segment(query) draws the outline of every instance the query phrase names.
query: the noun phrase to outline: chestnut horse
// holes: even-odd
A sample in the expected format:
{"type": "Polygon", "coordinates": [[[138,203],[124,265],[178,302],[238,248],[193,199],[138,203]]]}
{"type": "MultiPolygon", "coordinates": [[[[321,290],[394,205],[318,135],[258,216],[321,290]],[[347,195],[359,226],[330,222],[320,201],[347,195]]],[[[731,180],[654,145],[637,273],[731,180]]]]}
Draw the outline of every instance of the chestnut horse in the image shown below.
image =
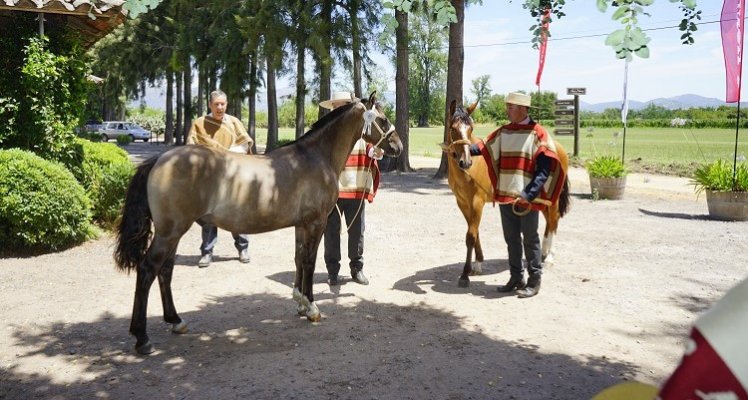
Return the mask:
{"type": "MultiPolygon", "coordinates": [[[[471,157],[468,146],[481,140],[473,136],[473,122],[470,116],[477,106],[477,101],[465,109],[453,100],[450,105],[449,132],[446,143],[441,144],[443,150],[448,153],[448,184],[456,198],[459,207],[468,225],[466,236],[467,255],[463,271],[458,282],[459,287],[469,287],[469,275],[481,274],[481,264],[484,260],[480,239],[479,228],[485,203],[493,201],[493,190],[485,160],[482,156],[471,157]],[[472,255],[474,249],[476,262],[472,265],[472,255]]],[[[546,224],[542,247],[542,257],[545,262],[553,262],[552,244],[558,225],[559,219],[567,212],[569,203],[568,160],[568,155],[559,142],[554,142],[561,165],[567,177],[558,202],[543,210],[546,224]]]]}
{"type": "Polygon", "coordinates": [[[185,333],[188,327],[177,314],[172,297],[171,282],[175,253],[179,240],[197,220],[210,223],[231,232],[253,234],[295,226],[295,259],[296,271],[292,297],[298,303],[297,312],[312,321],[320,321],[321,314],[313,299],[312,284],[318,248],[329,214],[336,204],[338,193],[338,178],[355,143],[360,138],[381,148],[387,156],[398,157],[403,147],[398,135],[377,104],[373,93],[367,102],[357,101],[334,110],[312,125],[310,131],[294,142],[263,155],[245,155],[199,146],[183,146],[154,157],[139,166],[128,187],[120,224],[117,229],[117,241],[114,256],[118,269],[125,271],[137,270],[136,287],[130,331],[136,338],[136,351],[144,355],[154,351],[146,331],[146,319],[149,290],[154,280],[158,279],[165,321],[172,324],[172,332],[185,333]]]}

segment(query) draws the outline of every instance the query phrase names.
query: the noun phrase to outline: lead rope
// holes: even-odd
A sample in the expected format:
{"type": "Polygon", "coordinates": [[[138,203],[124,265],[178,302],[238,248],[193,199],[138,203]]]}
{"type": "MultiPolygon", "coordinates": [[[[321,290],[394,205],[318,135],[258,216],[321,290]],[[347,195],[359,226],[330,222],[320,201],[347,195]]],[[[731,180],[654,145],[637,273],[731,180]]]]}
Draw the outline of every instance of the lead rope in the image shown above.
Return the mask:
{"type": "MultiPolygon", "coordinates": [[[[392,123],[386,134],[376,121],[376,113],[374,110],[374,104],[372,104],[371,109],[365,111],[363,115],[364,120],[364,124],[360,138],[361,140],[366,135],[371,135],[371,126],[373,125],[380,132],[380,138],[378,142],[373,145],[375,152],[384,139],[385,140],[396,129],[392,123]]],[[[355,214],[351,220],[351,223],[346,225],[346,232],[348,232],[362,209],[365,196],[362,196],[355,214]]],[[[367,179],[371,178],[373,187],[373,182],[374,178],[371,169],[374,161],[374,157],[369,157],[370,160],[366,168],[369,172],[367,179]]],[[[338,213],[340,221],[340,230],[339,234],[342,234],[343,222],[343,214],[336,201],[335,207],[338,213]]]]}

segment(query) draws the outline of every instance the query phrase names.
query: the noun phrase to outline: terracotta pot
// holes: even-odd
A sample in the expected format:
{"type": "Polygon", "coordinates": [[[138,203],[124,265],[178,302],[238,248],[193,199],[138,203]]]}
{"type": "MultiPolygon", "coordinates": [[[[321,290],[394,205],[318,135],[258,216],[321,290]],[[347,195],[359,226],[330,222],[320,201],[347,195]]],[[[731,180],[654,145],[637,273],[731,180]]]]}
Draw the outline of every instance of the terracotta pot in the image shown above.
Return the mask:
{"type": "Polygon", "coordinates": [[[613,200],[622,199],[626,183],[626,176],[618,178],[600,177],[594,177],[590,176],[590,185],[593,198],[597,192],[597,199],[608,199],[613,200]]]}
{"type": "Polygon", "coordinates": [[[709,215],[712,219],[735,221],[748,221],[748,192],[714,191],[707,190],[706,195],[709,215]]]}

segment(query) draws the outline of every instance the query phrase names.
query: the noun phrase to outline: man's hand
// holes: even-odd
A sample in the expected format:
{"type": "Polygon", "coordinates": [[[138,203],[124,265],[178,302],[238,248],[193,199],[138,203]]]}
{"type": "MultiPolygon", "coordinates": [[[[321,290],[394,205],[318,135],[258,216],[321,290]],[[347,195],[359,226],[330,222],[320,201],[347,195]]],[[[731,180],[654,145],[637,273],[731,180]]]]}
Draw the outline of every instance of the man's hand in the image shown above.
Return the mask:
{"type": "Polygon", "coordinates": [[[384,155],[384,151],[380,148],[376,147],[370,147],[367,155],[371,158],[372,158],[376,160],[380,160],[382,159],[384,155]]]}

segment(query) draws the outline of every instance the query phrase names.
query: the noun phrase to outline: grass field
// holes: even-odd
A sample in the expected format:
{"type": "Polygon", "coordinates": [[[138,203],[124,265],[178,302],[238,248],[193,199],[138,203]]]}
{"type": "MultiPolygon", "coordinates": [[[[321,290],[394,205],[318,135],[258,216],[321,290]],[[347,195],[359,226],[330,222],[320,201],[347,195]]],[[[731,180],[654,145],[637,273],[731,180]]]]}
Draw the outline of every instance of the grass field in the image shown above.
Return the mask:
{"type": "MultiPolygon", "coordinates": [[[[732,162],[735,146],[735,130],[721,129],[657,128],[629,128],[626,132],[625,154],[626,164],[629,169],[636,171],[642,170],[688,176],[697,164],[723,159],[732,162]]],[[[622,155],[623,145],[623,130],[612,128],[583,128],[579,136],[579,153],[574,163],[581,165],[584,161],[597,155],[622,155]]],[[[410,128],[410,154],[416,156],[441,157],[441,150],[437,144],[443,141],[443,127],[410,128]]],[[[737,152],[739,160],[748,158],[748,132],[740,131],[737,152]]],[[[558,136],[554,138],[573,156],[574,142],[573,136],[558,136]]],[[[475,135],[484,139],[496,126],[475,126],[475,135]]],[[[294,132],[292,128],[282,128],[278,134],[281,139],[293,139],[294,132]]],[[[263,131],[258,129],[260,143],[264,143],[263,131]]]]}

